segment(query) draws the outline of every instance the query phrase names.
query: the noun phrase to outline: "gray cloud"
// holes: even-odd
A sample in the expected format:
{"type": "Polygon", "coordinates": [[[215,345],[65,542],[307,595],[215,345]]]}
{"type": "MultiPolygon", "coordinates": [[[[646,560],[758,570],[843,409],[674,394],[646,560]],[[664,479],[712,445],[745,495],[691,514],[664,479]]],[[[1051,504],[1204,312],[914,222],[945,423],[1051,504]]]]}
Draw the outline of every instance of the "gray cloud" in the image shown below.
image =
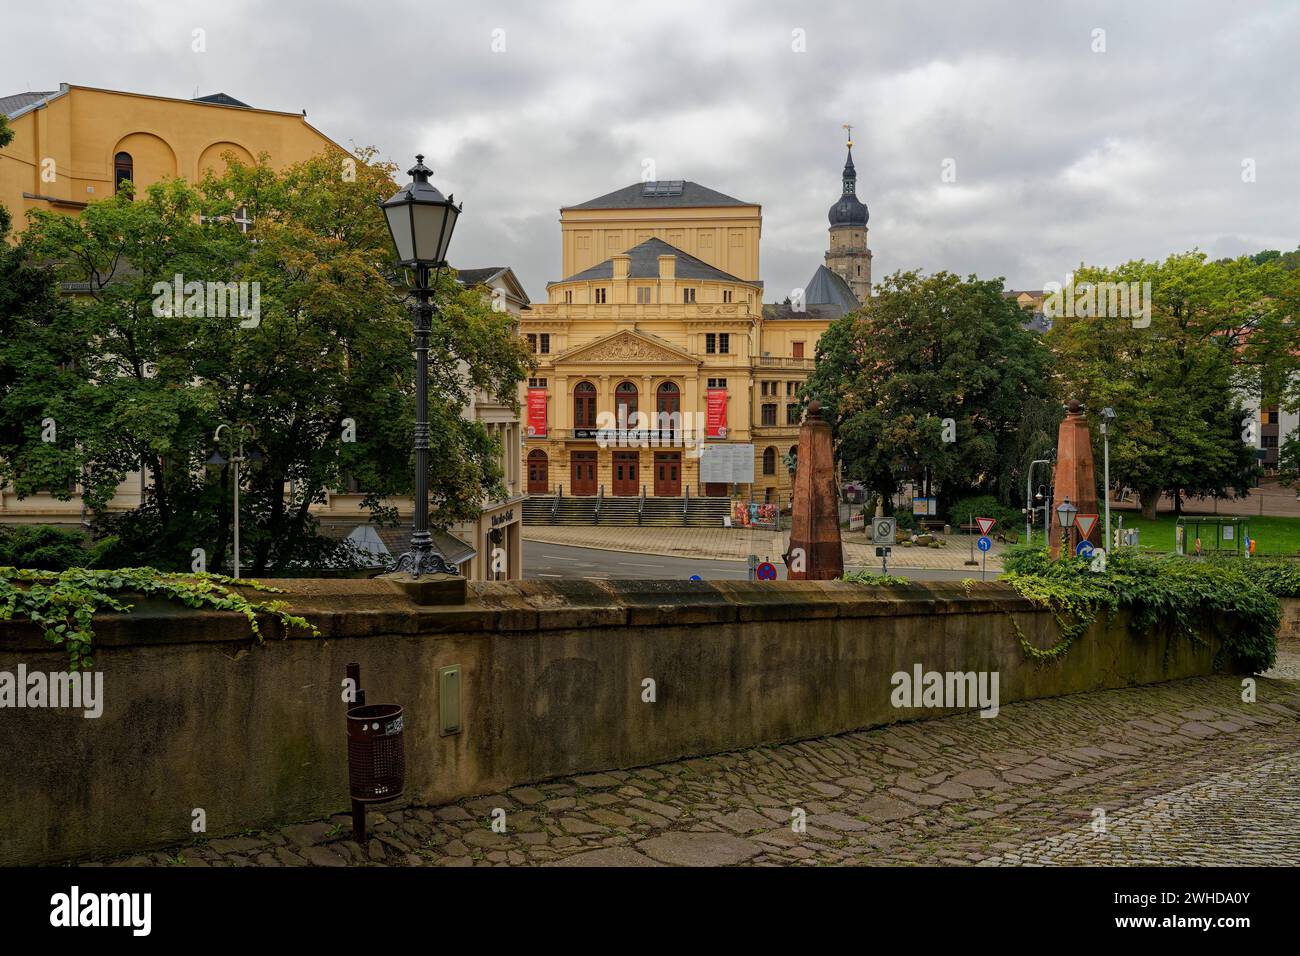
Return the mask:
{"type": "Polygon", "coordinates": [[[460,265],[511,264],[536,298],[560,272],[558,209],[639,180],[643,159],[652,159],[661,178],[689,178],[764,206],[763,276],[772,299],[807,281],[826,249],[826,211],[838,194],[843,121],[854,122],[860,198],[869,205],[877,276],[908,267],[1006,277],[1012,287],[1038,287],[1081,262],[1110,263],[1199,247],[1216,255],[1296,246],[1300,239],[1300,139],[1295,132],[1300,79],[1294,56],[1300,9],[1293,3],[882,3],[601,2],[515,3],[116,0],[100,3],[49,0],[5,13],[9,49],[0,65],[0,93],[51,88],[61,81],[181,97],[223,91],[259,107],[309,112],[309,121],[342,144],[375,145],[404,169],[418,150],[429,155],[437,183],[467,203],[453,255],[460,265]],[[191,52],[191,30],[206,30],[207,53],[191,52]],[[956,160],[957,182],[939,181],[944,158],[956,160]],[[1245,157],[1257,162],[1257,182],[1240,181],[1245,157]],[[1092,53],[1093,29],[1106,30],[1106,53],[1092,53]],[[791,52],[795,29],[805,30],[807,53],[791,52]],[[505,53],[490,50],[496,29],[505,30],[505,53]]]}

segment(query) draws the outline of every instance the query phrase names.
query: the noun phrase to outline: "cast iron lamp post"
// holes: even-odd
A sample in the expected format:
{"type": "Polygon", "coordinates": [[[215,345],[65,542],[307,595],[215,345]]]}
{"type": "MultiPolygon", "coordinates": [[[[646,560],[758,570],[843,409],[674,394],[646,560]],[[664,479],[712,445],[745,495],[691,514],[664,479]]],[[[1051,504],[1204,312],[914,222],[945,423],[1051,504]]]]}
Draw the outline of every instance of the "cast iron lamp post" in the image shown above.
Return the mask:
{"type": "Polygon", "coordinates": [[[413,527],[410,549],[398,558],[392,571],[409,573],[413,578],[425,573],[459,574],[458,568],[448,563],[434,546],[428,524],[429,504],[428,348],[433,310],[433,293],[439,275],[446,265],[446,254],[461,208],[428,182],[432,172],[423,163],[424,155],[417,155],[417,164],[407,172],[413,180],[381,205],[400,263],[414,273],[413,290],[417,300],[414,330],[416,360],[415,489],[413,527]]]}
{"type": "Polygon", "coordinates": [[[1075,518],[1078,513],[1078,508],[1070,502],[1067,495],[1056,510],[1062,534],[1062,549],[1063,553],[1069,549],[1070,534],[1075,518]]]}

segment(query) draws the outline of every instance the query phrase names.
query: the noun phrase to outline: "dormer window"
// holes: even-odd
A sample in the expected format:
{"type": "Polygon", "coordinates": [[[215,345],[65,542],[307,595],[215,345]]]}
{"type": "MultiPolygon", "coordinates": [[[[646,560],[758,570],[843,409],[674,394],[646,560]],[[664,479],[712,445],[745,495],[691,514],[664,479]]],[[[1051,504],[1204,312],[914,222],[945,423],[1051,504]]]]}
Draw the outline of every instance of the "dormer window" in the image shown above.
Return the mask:
{"type": "Polygon", "coordinates": [[[595,288],[595,302],[598,304],[606,304],[606,288],[602,287],[595,288]]]}

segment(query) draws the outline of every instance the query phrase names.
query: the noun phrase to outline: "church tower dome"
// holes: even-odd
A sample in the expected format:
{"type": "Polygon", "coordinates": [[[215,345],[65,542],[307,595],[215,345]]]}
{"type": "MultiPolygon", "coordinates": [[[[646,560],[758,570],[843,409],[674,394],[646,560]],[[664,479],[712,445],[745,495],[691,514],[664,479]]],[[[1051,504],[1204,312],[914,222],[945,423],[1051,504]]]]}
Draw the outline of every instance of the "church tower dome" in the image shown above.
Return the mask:
{"type": "Polygon", "coordinates": [[[839,200],[830,207],[828,217],[831,227],[854,226],[865,229],[869,218],[869,210],[856,196],[856,173],[852,156],[852,140],[848,144],[848,153],[842,176],[842,194],[839,200]]]}
{"type": "Polygon", "coordinates": [[[868,208],[856,197],[856,172],[852,155],[851,127],[846,124],[845,128],[850,134],[847,143],[847,156],[842,175],[842,194],[838,201],[831,206],[828,215],[830,245],[825,257],[825,267],[845,281],[860,303],[865,303],[871,294],[871,267],[872,253],[868,245],[868,208]]]}

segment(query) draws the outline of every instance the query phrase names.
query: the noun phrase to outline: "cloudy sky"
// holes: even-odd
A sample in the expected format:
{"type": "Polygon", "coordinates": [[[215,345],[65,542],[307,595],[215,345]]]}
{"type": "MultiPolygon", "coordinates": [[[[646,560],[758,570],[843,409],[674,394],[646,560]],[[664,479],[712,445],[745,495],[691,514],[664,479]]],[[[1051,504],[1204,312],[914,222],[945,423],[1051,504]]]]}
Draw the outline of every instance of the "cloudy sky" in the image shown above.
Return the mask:
{"type": "Polygon", "coordinates": [[[55,88],[62,82],[180,97],[223,91],[256,107],[307,112],[309,121],[342,145],[372,145],[405,168],[416,151],[426,152],[438,185],[466,202],[452,257],[461,266],[512,264],[535,299],[560,275],[558,209],[640,180],[648,158],[660,179],[689,179],[763,206],[762,274],[771,302],[806,282],[826,251],[827,209],[838,196],[844,123],[853,122],[859,198],[868,204],[876,276],[912,268],[1005,277],[1012,288],[1039,288],[1081,262],[1107,264],[1198,247],[1217,256],[1300,245],[1300,2],[880,2],[864,0],[747,3],[716,0],[513,2],[419,0],[44,0],[7,6],[1,18],[0,94],[55,88]],[[192,51],[195,29],[204,30],[206,52],[192,51]]]}

